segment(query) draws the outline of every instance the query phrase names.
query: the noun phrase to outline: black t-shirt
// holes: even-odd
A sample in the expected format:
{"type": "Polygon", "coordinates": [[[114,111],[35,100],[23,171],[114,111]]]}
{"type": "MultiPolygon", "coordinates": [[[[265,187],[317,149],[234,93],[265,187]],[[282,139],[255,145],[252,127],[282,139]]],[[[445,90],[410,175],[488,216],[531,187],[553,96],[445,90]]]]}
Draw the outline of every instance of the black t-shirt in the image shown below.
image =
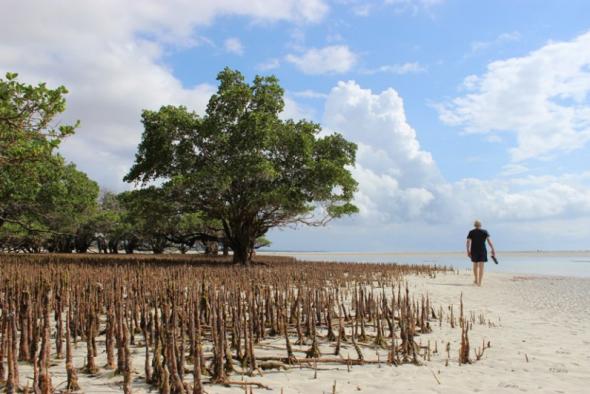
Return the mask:
{"type": "Polygon", "coordinates": [[[475,255],[476,254],[487,255],[487,251],[485,243],[490,234],[485,230],[476,228],[472,230],[468,233],[467,239],[471,239],[471,253],[475,255]]]}

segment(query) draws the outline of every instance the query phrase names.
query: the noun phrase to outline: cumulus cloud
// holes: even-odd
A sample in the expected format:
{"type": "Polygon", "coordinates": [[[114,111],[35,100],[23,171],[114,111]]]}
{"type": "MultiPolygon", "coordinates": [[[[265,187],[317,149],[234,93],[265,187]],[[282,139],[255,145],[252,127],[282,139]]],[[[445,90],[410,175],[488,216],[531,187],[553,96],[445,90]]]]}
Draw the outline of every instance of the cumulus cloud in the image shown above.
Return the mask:
{"type": "Polygon", "coordinates": [[[343,73],[350,71],[356,63],[358,56],[345,45],[334,45],[321,48],[313,48],[309,49],[300,55],[288,54],[285,59],[294,65],[305,74],[320,74],[343,73]]]}
{"type": "Polygon", "coordinates": [[[296,101],[288,94],[284,98],[285,106],[283,112],[278,116],[282,119],[292,119],[296,121],[304,119],[309,120],[313,120],[315,117],[315,111],[311,108],[307,106],[300,104],[296,101]]]}
{"type": "Polygon", "coordinates": [[[411,219],[419,217],[434,197],[432,190],[433,186],[440,182],[440,176],[431,155],[420,147],[415,131],[407,122],[402,99],[396,91],[391,88],[379,93],[374,93],[369,89],[363,89],[354,81],[338,83],[330,92],[326,101],[322,125],[338,132],[358,144],[357,165],[353,172],[360,185],[356,198],[361,210],[361,216],[373,220],[397,221],[411,219]]]}
{"type": "Polygon", "coordinates": [[[571,219],[590,216],[590,174],[568,174],[557,177],[553,176],[533,176],[504,179],[481,180],[477,179],[464,179],[452,184],[452,196],[448,196],[456,205],[464,210],[464,216],[478,217],[483,216],[495,221],[506,222],[535,221],[551,219],[571,219]]]}
{"type": "Polygon", "coordinates": [[[428,183],[439,176],[432,155],[421,148],[414,129],[410,126],[406,118],[403,101],[397,92],[392,87],[379,93],[374,93],[369,89],[364,89],[357,83],[353,81],[344,82],[340,81],[330,92],[325,104],[323,123],[328,128],[342,133],[347,137],[359,144],[359,162],[369,164],[367,168],[376,169],[394,176],[399,180],[402,186],[428,183]]]}
{"type": "Polygon", "coordinates": [[[354,81],[338,83],[330,92],[326,101],[322,124],[326,129],[339,132],[358,145],[357,163],[351,172],[360,185],[355,200],[361,214],[333,225],[326,235],[328,244],[332,233],[337,238],[347,237],[345,228],[354,228],[358,239],[362,239],[380,250],[390,250],[395,243],[390,237],[403,237],[402,245],[413,245],[416,241],[403,236],[400,232],[409,231],[436,236],[432,244],[417,246],[421,248],[448,248],[456,239],[458,247],[473,219],[478,218],[503,231],[503,241],[512,248],[523,248],[516,230],[511,230],[510,224],[518,224],[520,228],[530,229],[526,236],[526,248],[535,243],[530,240],[542,235],[543,223],[552,223],[561,226],[569,220],[588,220],[590,216],[590,173],[555,176],[527,176],[528,167],[517,163],[507,163],[499,177],[488,179],[467,178],[450,182],[442,176],[431,154],[420,146],[418,135],[406,119],[402,97],[392,88],[377,93],[364,88],[354,81]]]}
{"type": "Polygon", "coordinates": [[[233,37],[229,38],[224,41],[224,47],[227,52],[232,53],[238,55],[243,55],[244,53],[244,47],[242,43],[239,38],[233,37]]]}
{"type": "Polygon", "coordinates": [[[475,133],[504,132],[516,133],[517,145],[510,151],[514,161],[520,161],[573,151],[582,147],[590,140],[590,104],[587,99],[590,88],[590,31],[570,41],[550,43],[524,56],[489,63],[486,73],[480,76],[470,76],[465,79],[463,86],[467,93],[438,106],[441,120],[448,124],[462,127],[466,132],[475,133]]]}
{"type": "MultiPolygon", "coordinates": [[[[2,6],[7,12],[0,13],[2,36],[0,44],[0,72],[18,71],[22,79],[34,83],[45,80],[52,86],[63,84],[69,88],[68,109],[60,122],[71,122],[80,118],[82,125],[76,135],[68,139],[62,146],[62,153],[106,188],[120,190],[126,187],[121,179],[131,164],[142,130],[140,119],[141,109],[155,109],[164,104],[181,104],[202,112],[215,87],[205,83],[194,86],[184,86],[162,62],[162,54],[170,45],[191,46],[198,45],[205,40],[195,29],[213,22],[216,17],[223,15],[239,15],[262,21],[318,22],[329,9],[322,0],[223,0],[211,2],[173,0],[165,2],[150,0],[140,2],[107,0],[96,2],[63,1],[57,2],[10,0],[2,6]]],[[[239,46],[229,45],[230,49],[239,50],[239,46]]]]}

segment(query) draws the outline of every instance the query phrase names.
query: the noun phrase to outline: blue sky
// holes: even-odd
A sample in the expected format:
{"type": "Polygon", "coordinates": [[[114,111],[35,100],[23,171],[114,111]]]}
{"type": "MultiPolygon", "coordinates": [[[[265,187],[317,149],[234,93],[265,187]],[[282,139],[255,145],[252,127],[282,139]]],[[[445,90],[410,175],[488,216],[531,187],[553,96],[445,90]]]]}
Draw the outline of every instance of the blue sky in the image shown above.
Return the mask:
{"type": "Polygon", "coordinates": [[[334,0],[281,0],[253,1],[221,0],[214,2],[152,1],[56,2],[7,0],[0,18],[0,72],[17,71],[25,81],[65,85],[70,89],[69,107],[62,121],[82,120],[80,131],[63,145],[62,153],[109,190],[128,189],[121,179],[131,162],[141,134],[140,109],[180,103],[201,112],[215,87],[215,75],[225,66],[239,69],[250,79],[257,74],[276,74],[286,90],[286,117],[314,119],[329,131],[338,131],[359,144],[359,160],[353,172],[360,184],[356,199],[362,213],[322,228],[272,231],[273,249],[382,251],[460,249],[472,219],[481,218],[501,248],[514,250],[533,249],[590,249],[590,173],[588,156],[590,136],[590,2],[584,1],[334,0]]]}

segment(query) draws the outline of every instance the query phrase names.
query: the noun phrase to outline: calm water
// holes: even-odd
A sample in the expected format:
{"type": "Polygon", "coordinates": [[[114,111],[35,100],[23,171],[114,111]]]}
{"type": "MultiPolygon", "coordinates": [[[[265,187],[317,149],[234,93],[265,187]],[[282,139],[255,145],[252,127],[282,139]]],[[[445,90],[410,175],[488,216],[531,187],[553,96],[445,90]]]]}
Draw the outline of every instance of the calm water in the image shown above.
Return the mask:
{"type": "MultiPolygon", "coordinates": [[[[530,274],[590,277],[590,252],[512,252],[508,253],[498,254],[499,265],[494,264],[491,260],[486,263],[486,271],[493,272],[504,272],[530,274]]],[[[432,264],[450,266],[458,269],[471,268],[471,263],[463,253],[409,253],[405,254],[395,253],[338,253],[260,252],[265,255],[283,255],[292,256],[300,260],[319,261],[364,262],[387,263],[432,264]]]]}

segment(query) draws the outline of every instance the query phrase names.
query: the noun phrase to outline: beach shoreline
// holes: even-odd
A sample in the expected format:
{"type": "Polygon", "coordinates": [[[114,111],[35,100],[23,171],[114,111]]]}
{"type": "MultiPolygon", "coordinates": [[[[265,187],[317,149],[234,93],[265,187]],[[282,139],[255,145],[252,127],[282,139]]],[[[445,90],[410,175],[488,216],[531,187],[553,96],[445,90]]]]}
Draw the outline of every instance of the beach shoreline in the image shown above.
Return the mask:
{"type": "MultiPolygon", "coordinates": [[[[497,265],[489,260],[485,268],[486,272],[499,272],[518,275],[527,274],[545,276],[590,277],[590,252],[584,251],[578,251],[570,252],[562,251],[532,252],[528,251],[516,252],[508,252],[498,251],[497,255],[500,263],[497,265]]],[[[472,265],[465,252],[427,252],[401,253],[359,252],[355,253],[339,252],[334,253],[326,252],[318,253],[314,252],[294,253],[259,252],[260,256],[288,256],[304,261],[320,261],[365,263],[423,264],[451,267],[457,269],[470,269],[472,265]]]]}
{"type": "MultiPolygon", "coordinates": [[[[260,251],[258,253],[262,255],[280,256],[301,255],[328,255],[345,256],[349,255],[356,256],[361,256],[365,255],[370,256],[376,255],[395,256],[437,256],[441,255],[462,256],[466,255],[464,251],[402,251],[396,252],[392,251],[376,252],[336,251],[260,251]]],[[[511,256],[577,256],[590,257],[590,251],[585,250],[563,251],[555,250],[540,251],[498,251],[498,255],[511,256]]]]}

